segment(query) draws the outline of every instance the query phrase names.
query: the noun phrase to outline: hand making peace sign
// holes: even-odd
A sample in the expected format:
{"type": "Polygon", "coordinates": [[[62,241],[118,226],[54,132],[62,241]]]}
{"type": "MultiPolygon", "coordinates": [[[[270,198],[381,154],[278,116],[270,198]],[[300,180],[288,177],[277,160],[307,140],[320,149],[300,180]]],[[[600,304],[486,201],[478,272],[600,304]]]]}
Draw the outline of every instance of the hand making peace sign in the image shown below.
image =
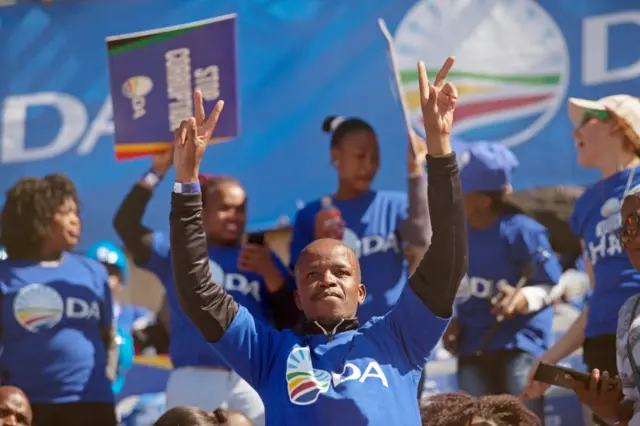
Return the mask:
{"type": "Polygon", "coordinates": [[[434,84],[429,83],[425,65],[421,60],[418,64],[419,86],[422,112],[426,135],[427,135],[426,141],[429,154],[433,156],[438,156],[445,155],[451,152],[451,147],[449,141],[449,135],[451,131],[453,122],[453,115],[458,98],[458,91],[452,83],[446,83],[447,76],[454,63],[455,58],[450,56],[446,60],[444,64],[436,76],[434,84]]]}
{"type": "Polygon", "coordinates": [[[198,181],[199,169],[200,163],[209,140],[216,126],[224,105],[224,101],[219,100],[216,104],[208,119],[205,120],[205,114],[202,94],[198,89],[194,94],[194,100],[195,116],[181,122],[180,126],[175,130],[174,137],[174,165],[176,172],[176,181],[184,183],[198,181]]]}

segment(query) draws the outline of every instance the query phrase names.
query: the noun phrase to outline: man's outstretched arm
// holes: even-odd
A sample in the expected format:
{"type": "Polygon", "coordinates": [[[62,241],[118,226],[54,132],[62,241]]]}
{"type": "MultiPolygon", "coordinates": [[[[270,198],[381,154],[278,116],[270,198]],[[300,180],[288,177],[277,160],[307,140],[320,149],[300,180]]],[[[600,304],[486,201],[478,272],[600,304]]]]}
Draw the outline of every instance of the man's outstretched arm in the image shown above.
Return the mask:
{"type": "Polygon", "coordinates": [[[194,96],[195,116],[182,122],[175,135],[174,165],[176,170],[176,183],[172,197],[170,220],[170,235],[172,263],[177,294],[182,308],[204,337],[232,369],[259,391],[263,378],[268,376],[268,367],[277,346],[275,340],[280,338],[280,334],[253,318],[247,310],[236,303],[226,291],[212,280],[206,239],[202,219],[202,200],[198,179],[200,162],[223,105],[219,101],[210,117],[205,122],[202,95],[198,90],[194,96]]]}
{"type": "Polygon", "coordinates": [[[410,362],[417,366],[423,365],[443,333],[452,314],[454,298],[468,267],[466,222],[457,161],[450,145],[449,136],[453,122],[453,113],[457,99],[457,91],[451,83],[445,83],[447,73],[453,64],[454,58],[448,58],[437,76],[433,85],[429,85],[423,63],[419,64],[421,102],[427,140],[428,199],[432,233],[431,244],[413,274],[396,307],[388,314],[386,321],[410,362]]]}

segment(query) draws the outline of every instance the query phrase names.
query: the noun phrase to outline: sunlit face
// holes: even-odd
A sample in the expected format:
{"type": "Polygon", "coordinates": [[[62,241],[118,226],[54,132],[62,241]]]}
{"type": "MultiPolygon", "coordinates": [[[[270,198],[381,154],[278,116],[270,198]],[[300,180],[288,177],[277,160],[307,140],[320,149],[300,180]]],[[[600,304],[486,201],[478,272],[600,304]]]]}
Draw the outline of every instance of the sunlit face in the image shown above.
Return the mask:
{"type": "Polygon", "coordinates": [[[365,287],[360,281],[360,271],[357,259],[353,251],[339,241],[331,239],[320,239],[312,243],[303,250],[296,264],[296,304],[305,314],[307,318],[328,324],[344,318],[354,318],[358,307],[365,299],[365,287]]]}
{"type": "Polygon", "coordinates": [[[52,219],[50,238],[52,243],[51,246],[55,247],[61,250],[71,250],[79,243],[81,232],[81,222],[79,216],[78,207],[73,198],[67,198],[62,204],[52,219]]]}
{"type": "Polygon", "coordinates": [[[207,197],[207,201],[204,208],[203,215],[204,225],[210,238],[223,244],[235,244],[240,241],[244,233],[246,221],[246,194],[243,188],[238,184],[234,182],[222,183],[211,189],[207,197]]]}
{"type": "Polygon", "coordinates": [[[341,139],[338,147],[332,149],[331,153],[333,162],[336,167],[340,181],[347,184],[356,191],[363,192],[368,191],[378,171],[380,164],[380,157],[378,143],[376,136],[370,130],[359,130],[346,133],[341,139]]]}
{"type": "Polygon", "coordinates": [[[632,195],[625,198],[621,210],[622,227],[620,231],[621,242],[626,251],[628,257],[631,263],[636,270],[640,271],[640,211],[640,195],[632,195]]]}
{"type": "Polygon", "coordinates": [[[622,143],[615,133],[615,121],[608,113],[599,111],[586,111],[583,118],[582,124],[573,132],[577,154],[578,163],[582,166],[588,168],[598,167],[602,163],[603,159],[611,158],[612,150],[617,150],[622,149],[622,143]]]}

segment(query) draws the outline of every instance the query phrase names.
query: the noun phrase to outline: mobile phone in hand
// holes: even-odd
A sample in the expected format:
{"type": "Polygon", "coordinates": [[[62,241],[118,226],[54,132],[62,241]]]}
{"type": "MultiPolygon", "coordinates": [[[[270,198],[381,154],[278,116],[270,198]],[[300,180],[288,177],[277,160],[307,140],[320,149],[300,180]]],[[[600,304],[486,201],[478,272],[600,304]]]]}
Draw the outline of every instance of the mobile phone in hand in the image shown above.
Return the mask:
{"type": "Polygon", "coordinates": [[[251,244],[254,244],[264,246],[265,244],[265,236],[263,232],[259,232],[255,233],[251,233],[248,235],[247,242],[251,244]]]}
{"type": "Polygon", "coordinates": [[[585,372],[580,371],[560,366],[541,362],[537,368],[534,376],[534,380],[540,382],[572,390],[571,384],[565,376],[568,375],[578,382],[583,384],[586,388],[588,386],[590,378],[590,374],[585,372]]]}

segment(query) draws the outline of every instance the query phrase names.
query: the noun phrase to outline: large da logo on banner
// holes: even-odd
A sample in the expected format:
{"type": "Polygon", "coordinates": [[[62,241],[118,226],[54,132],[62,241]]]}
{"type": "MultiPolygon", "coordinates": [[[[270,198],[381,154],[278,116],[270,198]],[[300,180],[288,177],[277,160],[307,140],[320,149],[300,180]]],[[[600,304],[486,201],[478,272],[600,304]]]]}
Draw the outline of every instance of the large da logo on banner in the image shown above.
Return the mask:
{"type": "Polygon", "coordinates": [[[420,0],[412,7],[398,26],[394,39],[401,75],[402,87],[415,129],[422,129],[417,74],[415,66],[418,60],[425,60],[430,70],[430,78],[434,78],[441,61],[449,55],[456,55],[456,63],[448,77],[460,91],[460,100],[456,112],[455,134],[466,140],[488,140],[499,141],[508,146],[518,145],[529,140],[545,127],[564,103],[569,77],[569,55],[566,43],[560,29],[551,16],[535,0],[420,0]]]}

